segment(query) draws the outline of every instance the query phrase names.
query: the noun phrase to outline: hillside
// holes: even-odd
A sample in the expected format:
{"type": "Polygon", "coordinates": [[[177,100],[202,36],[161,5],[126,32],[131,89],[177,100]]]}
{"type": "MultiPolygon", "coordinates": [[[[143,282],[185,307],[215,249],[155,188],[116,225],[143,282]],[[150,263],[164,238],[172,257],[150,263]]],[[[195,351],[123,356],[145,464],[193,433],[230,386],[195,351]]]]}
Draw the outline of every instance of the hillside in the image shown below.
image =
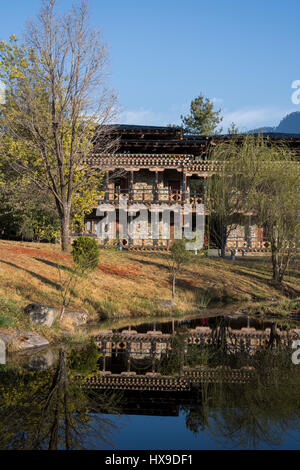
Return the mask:
{"type": "MultiPolygon", "coordinates": [[[[200,312],[203,307],[221,306],[235,302],[282,300],[286,297],[269,283],[270,275],[270,261],[265,256],[255,259],[250,257],[233,262],[229,260],[214,260],[199,256],[195,257],[195,261],[178,276],[177,305],[172,311],[161,306],[159,302],[171,299],[171,285],[166,254],[150,253],[119,252],[112,249],[101,250],[101,262],[97,271],[86,280],[81,280],[74,290],[70,308],[75,309],[86,309],[89,313],[90,319],[95,321],[108,319],[148,317],[167,315],[178,316],[200,312]]],[[[68,267],[72,264],[70,255],[62,254],[57,246],[44,244],[22,243],[0,241],[0,300],[1,304],[0,317],[0,327],[30,327],[23,312],[23,308],[28,304],[34,302],[61,307],[59,265],[65,268],[61,270],[63,278],[68,275],[68,267]]],[[[286,280],[292,287],[297,288],[299,272],[296,264],[288,273],[286,280]]]]}

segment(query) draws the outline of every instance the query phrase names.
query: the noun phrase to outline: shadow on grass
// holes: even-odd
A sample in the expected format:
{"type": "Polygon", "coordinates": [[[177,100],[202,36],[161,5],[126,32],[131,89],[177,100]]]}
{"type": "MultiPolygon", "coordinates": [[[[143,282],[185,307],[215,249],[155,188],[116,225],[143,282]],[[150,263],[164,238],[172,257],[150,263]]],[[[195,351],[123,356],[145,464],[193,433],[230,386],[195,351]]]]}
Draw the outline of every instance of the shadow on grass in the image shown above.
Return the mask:
{"type": "Polygon", "coordinates": [[[7,265],[15,268],[25,272],[29,274],[42,282],[56,289],[60,289],[60,285],[43,276],[32,271],[22,267],[10,262],[2,260],[0,260],[0,262],[7,265]]]}
{"type": "MultiPolygon", "coordinates": [[[[137,257],[133,256],[129,256],[128,258],[133,261],[142,265],[147,266],[153,266],[157,267],[161,269],[162,268],[168,271],[169,270],[167,265],[162,263],[158,261],[151,260],[139,259],[137,257]]],[[[167,260],[167,256],[165,259],[167,260]]],[[[144,252],[143,255],[145,256],[144,252]]]]}
{"type": "MultiPolygon", "coordinates": [[[[269,288],[274,288],[274,289],[282,294],[286,295],[288,297],[292,294],[293,296],[297,296],[300,295],[300,291],[292,287],[290,287],[286,286],[285,282],[283,281],[282,285],[274,282],[272,279],[270,271],[269,270],[270,277],[266,279],[263,275],[264,274],[259,275],[258,273],[254,273],[250,271],[244,271],[236,267],[236,268],[232,269],[232,272],[247,279],[247,278],[252,280],[254,279],[258,281],[269,288]]],[[[292,282],[294,281],[288,280],[285,281],[288,282],[292,282]]]]}
{"type": "Polygon", "coordinates": [[[64,264],[57,263],[44,259],[34,257],[36,258],[33,258],[37,261],[41,262],[51,267],[55,267],[54,268],[63,270],[72,273],[72,268],[67,266],[64,264]]]}

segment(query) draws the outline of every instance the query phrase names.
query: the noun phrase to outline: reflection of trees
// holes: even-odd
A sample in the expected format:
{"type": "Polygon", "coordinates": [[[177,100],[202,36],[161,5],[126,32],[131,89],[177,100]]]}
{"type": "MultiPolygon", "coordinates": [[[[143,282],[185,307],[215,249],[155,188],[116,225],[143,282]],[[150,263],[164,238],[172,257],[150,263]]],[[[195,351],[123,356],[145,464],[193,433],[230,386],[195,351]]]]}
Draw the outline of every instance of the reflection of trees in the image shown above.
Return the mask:
{"type": "Polygon", "coordinates": [[[255,448],[263,444],[271,446],[279,445],[287,429],[299,428],[300,418],[300,371],[292,364],[289,352],[285,351],[263,350],[252,358],[251,364],[256,370],[256,378],[249,384],[209,384],[201,386],[201,403],[198,405],[183,407],[186,417],[186,425],[192,432],[197,433],[207,427],[216,440],[222,443],[226,442],[230,447],[255,448]]]}
{"type": "Polygon", "coordinates": [[[59,359],[54,370],[50,370],[43,372],[30,372],[26,370],[10,370],[0,371],[0,394],[1,398],[0,407],[0,449],[78,449],[92,445],[92,441],[97,442],[97,446],[102,442],[109,442],[111,433],[114,427],[113,422],[99,413],[113,413],[117,411],[118,398],[113,394],[93,393],[89,389],[88,393],[71,378],[68,368],[66,351],[60,350],[59,359]]]}
{"type": "Polygon", "coordinates": [[[178,375],[182,370],[184,363],[184,357],[187,352],[187,347],[186,342],[188,335],[188,329],[183,327],[171,336],[169,346],[166,351],[162,354],[161,359],[157,362],[156,367],[158,372],[164,375],[178,375]]]}
{"type": "Polygon", "coordinates": [[[185,405],[182,406],[182,410],[185,412],[186,427],[190,430],[196,435],[201,431],[205,431],[205,428],[209,427],[210,407],[210,399],[211,401],[210,392],[210,388],[209,384],[203,384],[201,388],[201,400],[199,404],[185,405]]]}
{"type": "Polygon", "coordinates": [[[228,340],[229,332],[228,327],[227,320],[224,316],[220,316],[215,319],[215,322],[212,327],[211,339],[211,343],[215,348],[220,350],[224,352],[226,352],[228,348],[228,340]]]}

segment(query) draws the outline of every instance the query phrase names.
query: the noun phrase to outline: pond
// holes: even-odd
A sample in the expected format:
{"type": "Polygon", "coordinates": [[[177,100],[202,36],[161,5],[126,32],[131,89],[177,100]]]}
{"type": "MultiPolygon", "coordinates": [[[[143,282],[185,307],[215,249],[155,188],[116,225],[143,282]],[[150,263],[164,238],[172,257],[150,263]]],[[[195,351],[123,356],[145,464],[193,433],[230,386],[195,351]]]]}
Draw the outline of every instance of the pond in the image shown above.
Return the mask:
{"type": "Polygon", "coordinates": [[[243,316],[214,316],[164,322],[156,322],[134,325],[98,332],[93,341],[77,347],[44,350],[27,357],[15,357],[0,368],[0,449],[145,449],[149,450],[242,449],[300,449],[300,366],[292,362],[292,344],[300,335],[300,324],[286,322],[276,325],[272,319],[263,322],[243,316]]]}

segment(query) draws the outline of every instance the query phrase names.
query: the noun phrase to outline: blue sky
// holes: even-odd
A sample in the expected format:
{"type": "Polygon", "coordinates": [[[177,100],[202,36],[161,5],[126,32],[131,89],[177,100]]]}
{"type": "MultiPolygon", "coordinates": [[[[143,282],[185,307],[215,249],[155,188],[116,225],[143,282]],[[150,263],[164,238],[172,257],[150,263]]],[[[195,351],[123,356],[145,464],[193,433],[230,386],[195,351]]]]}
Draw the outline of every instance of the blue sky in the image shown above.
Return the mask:
{"type": "MultiPolygon", "coordinates": [[[[90,0],[91,20],[94,26],[101,29],[110,51],[110,83],[118,94],[121,111],[119,122],[136,124],[161,125],[180,122],[180,115],[188,112],[190,100],[201,93],[215,101],[217,107],[222,109],[225,131],[233,120],[241,131],[263,125],[276,125],[285,114],[292,111],[300,111],[300,104],[296,105],[291,102],[292,89],[291,85],[294,80],[300,79],[300,64],[299,57],[300,35],[299,30],[300,0],[184,0],[118,0],[110,1],[90,0]]],[[[40,0],[1,0],[1,39],[6,39],[13,33],[20,37],[27,17],[36,15],[41,4],[40,0]]],[[[60,8],[67,8],[72,4],[72,0],[59,0],[60,8]]]]}

